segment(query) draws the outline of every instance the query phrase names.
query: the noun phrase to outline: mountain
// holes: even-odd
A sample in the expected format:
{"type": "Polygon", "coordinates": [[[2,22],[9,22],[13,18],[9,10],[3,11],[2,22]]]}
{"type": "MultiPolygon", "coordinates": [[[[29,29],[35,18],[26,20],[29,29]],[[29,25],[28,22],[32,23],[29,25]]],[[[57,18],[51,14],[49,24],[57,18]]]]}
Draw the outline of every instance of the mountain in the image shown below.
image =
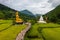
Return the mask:
{"type": "Polygon", "coordinates": [[[36,19],[35,15],[31,12],[27,10],[24,10],[19,12],[20,17],[26,21],[31,20],[36,20],[36,19]]]}
{"type": "Polygon", "coordinates": [[[27,10],[22,10],[24,11],[20,11],[21,13],[32,16],[35,16],[33,13],[27,10]]]}
{"type": "Polygon", "coordinates": [[[19,12],[20,17],[26,21],[31,20],[35,20],[36,22],[36,17],[33,13],[28,10],[24,10],[19,12]]]}
{"type": "Polygon", "coordinates": [[[60,24],[60,6],[59,4],[56,8],[44,15],[45,16],[47,16],[49,21],[51,22],[55,22],[55,23],[59,22],[60,24]]]}

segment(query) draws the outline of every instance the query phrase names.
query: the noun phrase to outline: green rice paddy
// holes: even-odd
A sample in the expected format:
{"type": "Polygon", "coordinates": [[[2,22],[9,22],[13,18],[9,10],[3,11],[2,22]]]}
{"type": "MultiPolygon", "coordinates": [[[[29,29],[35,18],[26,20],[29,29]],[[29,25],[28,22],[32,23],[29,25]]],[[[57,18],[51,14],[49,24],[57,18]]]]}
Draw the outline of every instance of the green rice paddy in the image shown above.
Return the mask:
{"type": "Polygon", "coordinates": [[[15,40],[17,36],[22,30],[26,28],[26,25],[12,25],[12,20],[0,20],[0,24],[1,22],[0,27],[0,40],[15,40]]]}
{"type": "MultiPolygon", "coordinates": [[[[26,33],[24,40],[60,40],[60,24],[51,23],[41,24],[35,23],[37,24],[32,25],[30,30],[26,33]]],[[[22,30],[26,28],[26,25],[12,25],[12,20],[0,20],[0,40],[15,40],[17,36],[22,30]]]]}
{"type": "Polygon", "coordinates": [[[45,24],[41,24],[35,23],[37,24],[32,25],[31,29],[29,30],[25,36],[25,40],[60,40],[60,24],[49,23],[45,24]]]}

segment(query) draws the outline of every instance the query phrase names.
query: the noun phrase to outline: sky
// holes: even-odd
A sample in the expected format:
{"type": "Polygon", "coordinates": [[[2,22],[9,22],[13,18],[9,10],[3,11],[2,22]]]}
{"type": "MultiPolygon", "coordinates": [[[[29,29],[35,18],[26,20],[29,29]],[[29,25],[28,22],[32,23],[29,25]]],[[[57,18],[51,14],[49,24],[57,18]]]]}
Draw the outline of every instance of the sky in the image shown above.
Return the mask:
{"type": "Polygon", "coordinates": [[[28,10],[32,12],[34,14],[44,14],[54,9],[56,6],[60,5],[60,0],[0,0],[0,4],[3,4],[13,9],[20,11],[24,10],[28,10]]]}

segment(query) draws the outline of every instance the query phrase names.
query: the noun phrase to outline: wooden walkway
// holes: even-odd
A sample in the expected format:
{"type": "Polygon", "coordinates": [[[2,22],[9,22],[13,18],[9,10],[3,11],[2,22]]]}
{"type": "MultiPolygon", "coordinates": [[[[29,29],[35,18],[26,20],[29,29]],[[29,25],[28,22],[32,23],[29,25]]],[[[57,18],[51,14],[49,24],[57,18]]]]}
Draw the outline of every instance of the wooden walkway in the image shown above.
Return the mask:
{"type": "Polygon", "coordinates": [[[31,27],[31,23],[27,23],[26,26],[27,24],[27,28],[26,28],[19,33],[16,39],[17,40],[24,40],[24,37],[26,33],[31,27]]]}

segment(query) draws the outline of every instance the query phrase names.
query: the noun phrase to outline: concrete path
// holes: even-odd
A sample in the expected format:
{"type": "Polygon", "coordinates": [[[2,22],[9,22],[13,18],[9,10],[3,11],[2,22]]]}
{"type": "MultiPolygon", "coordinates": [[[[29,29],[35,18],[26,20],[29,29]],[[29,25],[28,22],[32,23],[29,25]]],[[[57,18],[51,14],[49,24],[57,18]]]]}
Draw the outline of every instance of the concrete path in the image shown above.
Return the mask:
{"type": "Polygon", "coordinates": [[[26,23],[27,27],[28,28],[26,28],[19,33],[16,39],[17,40],[24,40],[24,37],[26,33],[31,27],[31,23],[26,23]]]}

